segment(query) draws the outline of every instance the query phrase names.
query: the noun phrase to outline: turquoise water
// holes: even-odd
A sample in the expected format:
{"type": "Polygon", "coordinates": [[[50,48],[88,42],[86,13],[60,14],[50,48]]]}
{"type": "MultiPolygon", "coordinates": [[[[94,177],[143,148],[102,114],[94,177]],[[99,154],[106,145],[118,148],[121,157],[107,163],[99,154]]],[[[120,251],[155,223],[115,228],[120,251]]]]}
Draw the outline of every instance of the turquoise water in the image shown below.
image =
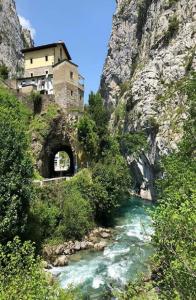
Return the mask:
{"type": "Polygon", "coordinates": [[[73,256],[69,266],[61,268],[52,268],[52,274],[58,274],[58,278],[62,287],[66,288],[71,285],[80,289],[83,295],[83,299],[95,300],[104,299],[112,299],[102,295],[114,287],[121,287],[131,280],[136,279],[139,273],[148,271],[148,257],[152,254],[153,250],[150,243],[153,232],[153,225],[148,210],[152,208],[151,203],[133,199],[129,201],[128,205],[119,211],[119,214],[115,221],[114,234],[113,238],[103,252],[83,251],[73,256]]]}

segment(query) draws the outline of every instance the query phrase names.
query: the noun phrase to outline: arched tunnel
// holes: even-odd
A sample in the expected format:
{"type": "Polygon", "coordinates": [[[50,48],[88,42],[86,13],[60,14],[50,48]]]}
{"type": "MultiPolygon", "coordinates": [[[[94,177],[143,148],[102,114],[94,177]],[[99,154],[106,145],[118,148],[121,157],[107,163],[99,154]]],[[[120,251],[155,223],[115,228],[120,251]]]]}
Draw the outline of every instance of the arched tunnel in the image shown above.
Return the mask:
{"type": "Polygon", "coordinates": [[[69,138],[63,131],[53,130],[52,130],[46,139],[41,151],[40,158],[41,163],[40,167],[40,171],[41,175],[45,178],[52,178],[59,177],[72,176],[75,174],[76,168],[76,156],[75,151],[74,151],[69,138]],[[66,167],[67,168],[59,168],[58,159],[59,161],[59,154],[62,153],[67,156],[66,167]]]}
{"type": "Polygon", "coordinates": [[[48,160],[48,167],[49,165],[48,171],[47,177],[48,178],[62,177],[69,176],[73,176],[75,172],[75,165],[73,153],[71,147],[67,146],[60,146],[52,149],[51,148],[50,154],[48,160]],[[65,170],[55,170],[55,157],[59,152],[67,153],[67,154],[69,158],[69,165],[67,169],[65,170]]]}

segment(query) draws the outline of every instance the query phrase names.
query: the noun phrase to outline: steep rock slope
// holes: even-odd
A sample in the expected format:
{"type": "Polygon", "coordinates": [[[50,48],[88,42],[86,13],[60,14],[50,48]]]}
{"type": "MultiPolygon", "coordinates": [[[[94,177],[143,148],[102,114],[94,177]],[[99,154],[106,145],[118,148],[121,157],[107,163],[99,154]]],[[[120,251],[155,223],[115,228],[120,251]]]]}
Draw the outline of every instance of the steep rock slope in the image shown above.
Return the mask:
{"type": "Polygon", "coordinates": [[[15,73],[21,69],[23,65],[23,60],[21,52],[21,48],[32,46],[32,40],[30,37],[30,32],[27,30],[22,28],[20,24],[16,9],[15,0],[1,0],[0,3],[0,63],[4,64],[9,68],[10,74],[15,75],[15,73]]]}
{"type": "Polygon", "coordinates": [[[178,142],[182,135],[182,125],[187,116],[186,98],[180,91],[178,87],[184,83],[191,70],[196,68],[195,48],[196,42],[195,30],[196,26],[196,0],[117,0],[117,8],[113,20],[113,27],[107,56],[103,71],[100,90],[108,107],[112,107],[114,111],[111,117],[111,126],[113,130],[120,129],[126,132],[133,132],[143,130],[148,134],[149,151],[142,154],[139,159],[135,160],[131,157],[127,157],[135,176],[135,183],[142,197],[151,199],[155,197],[154,186],[154,181],[158,175],[157,164],[161,155],[169,153],[172,149],[176,149],[178,142]],[[115,120],[115,115],[119,107],[124,107],[124,113],[121,117],[120,122],[115,120]]]}

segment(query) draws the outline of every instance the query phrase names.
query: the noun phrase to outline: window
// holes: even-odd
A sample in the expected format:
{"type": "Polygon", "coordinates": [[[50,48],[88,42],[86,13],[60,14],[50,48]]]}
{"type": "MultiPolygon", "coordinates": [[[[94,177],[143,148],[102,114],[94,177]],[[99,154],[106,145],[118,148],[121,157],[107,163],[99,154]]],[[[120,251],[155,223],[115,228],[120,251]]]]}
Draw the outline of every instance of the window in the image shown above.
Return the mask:
{"type": "Polygon", "coordinates": [[[48,71],[45,71],[46,75],[48,75],[48,71]]]}
{"type": "Polygon", "coordinates": [[[34,76],[32,72],[31,75],[32,78],[34,76]]]}
{"type": "Polygon", "coordinates": [[[31,64],[33,64],[33,58],[31,58],[30,61],[31,64]]]}
{"type": "Polygon", "coordinates": [[[70,94],[71,92],[71,98],[73,95],[73,91],[71,89],[70,94]]]}
{"type": "Polygon", "coordinates": [[[74,75],[74,74],[71,70],[70,75],[70,77],[73,81],[74,75]]]}
{"type": "Polygon", "coordinates": [[[60,57],[62,61],[62,48],[60,48],[60,57]]]}
{"type": "Polygon", "coordinates": [[[45,56],[45,61],[48,61],[48,56],[45,56]]]}

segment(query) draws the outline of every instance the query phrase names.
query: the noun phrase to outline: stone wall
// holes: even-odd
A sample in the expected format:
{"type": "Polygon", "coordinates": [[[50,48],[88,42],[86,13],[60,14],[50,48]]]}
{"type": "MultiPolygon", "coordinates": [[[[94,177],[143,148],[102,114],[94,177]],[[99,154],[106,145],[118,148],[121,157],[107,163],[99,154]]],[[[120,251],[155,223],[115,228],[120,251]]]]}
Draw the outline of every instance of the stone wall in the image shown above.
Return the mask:
{"type": "Polygon", "coordinates": [[[63,107],[67,109],[75,109],[82,110],[83,108],[83,96],[84,92],[79,85],[79,76],[77,68],[77,66],[67,61],[57,64],[53,69],[53,79],[55,99],[56,103],[57,103],[62,107],[63,107]],[[70,78],[70,74],[72,71],[73,77],[74,78],[70,78]]]}

